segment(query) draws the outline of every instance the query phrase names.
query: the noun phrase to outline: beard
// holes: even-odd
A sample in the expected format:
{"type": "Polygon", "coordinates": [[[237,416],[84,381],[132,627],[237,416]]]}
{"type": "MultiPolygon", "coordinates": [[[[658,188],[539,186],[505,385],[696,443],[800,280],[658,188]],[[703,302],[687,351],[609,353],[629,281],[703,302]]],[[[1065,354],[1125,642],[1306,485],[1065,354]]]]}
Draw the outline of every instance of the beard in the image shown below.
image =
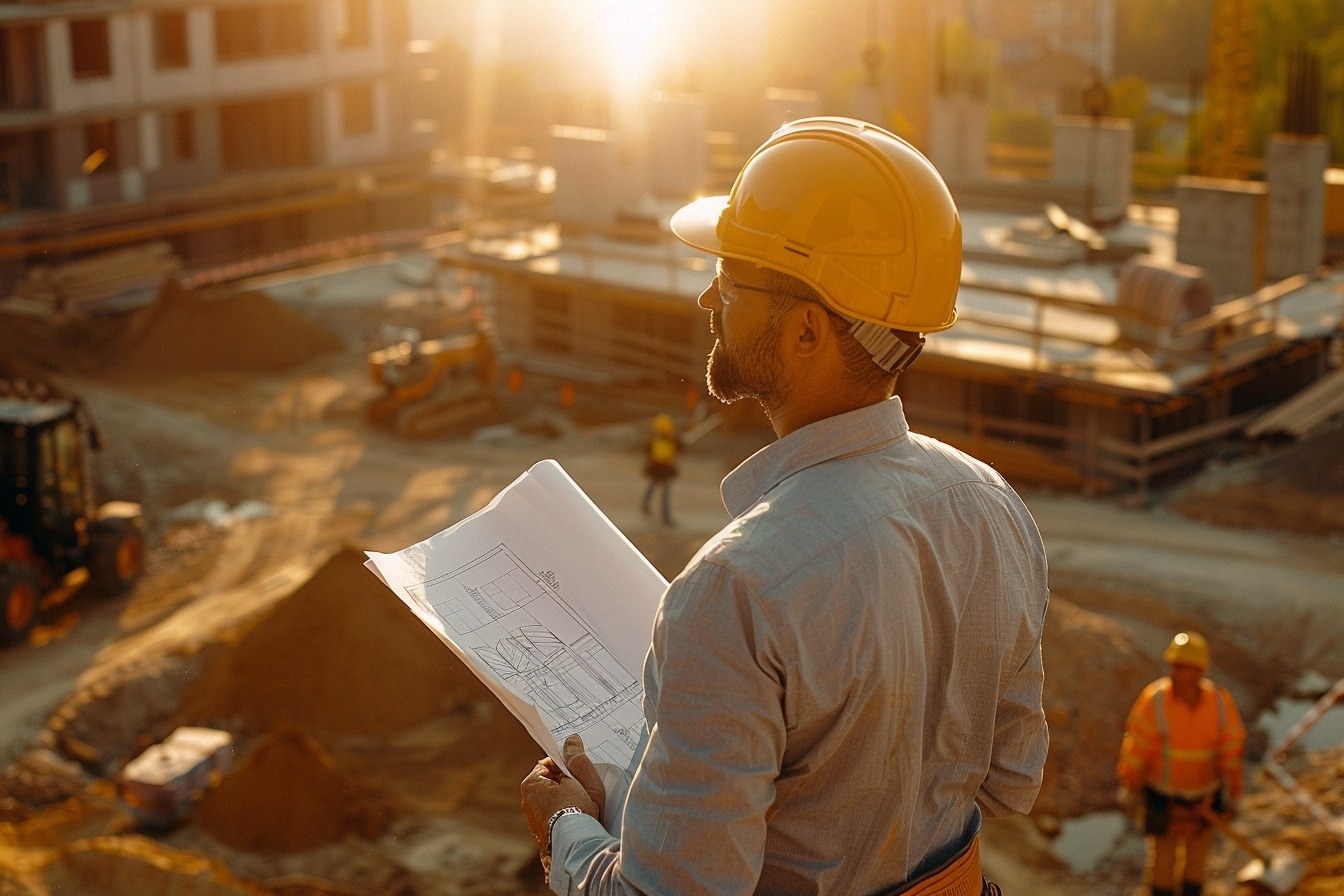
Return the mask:
{"type": "Polygon", "coordinates": [[[758,401],[768,410],[782,401],[781,382],[782,367],[777,354],[779,327],[773,317],[753,341],[740,349],[731,350],[720,334],[707,360],[706,381],[709,393],[724,404],[731,404],[744,398],[751,398],[758,401]]]}

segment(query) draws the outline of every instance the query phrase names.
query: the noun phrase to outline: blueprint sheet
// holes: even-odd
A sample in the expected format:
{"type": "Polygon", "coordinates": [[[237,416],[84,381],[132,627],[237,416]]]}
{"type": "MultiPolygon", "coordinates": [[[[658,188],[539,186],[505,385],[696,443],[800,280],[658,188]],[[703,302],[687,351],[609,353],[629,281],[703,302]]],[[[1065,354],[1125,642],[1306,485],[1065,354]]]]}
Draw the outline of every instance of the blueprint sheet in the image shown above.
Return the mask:
{"type": "Polygon", "coordinates": [[[553,460],[538,462],[502,491],[485,508],[424,541],[392,554],[368,552],[366,565],[458,655],[524,725],[545,751],[564,767],[559,746],[570,733],[579,733],[593,762],[627,769],[644,732],[642,666],[650,643],[653,619],[667,582],[553,460]]]}

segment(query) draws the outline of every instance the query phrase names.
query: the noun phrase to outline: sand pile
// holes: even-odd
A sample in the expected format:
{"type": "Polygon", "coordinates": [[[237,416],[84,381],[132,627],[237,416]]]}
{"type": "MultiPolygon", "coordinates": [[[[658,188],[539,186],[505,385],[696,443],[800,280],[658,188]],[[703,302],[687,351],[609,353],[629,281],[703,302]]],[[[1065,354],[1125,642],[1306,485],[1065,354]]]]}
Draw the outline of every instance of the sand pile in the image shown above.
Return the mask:
{"type": "Polygon", "coordinates": [[[1034,811],[1038,814],[1071,817],[1112,805],[1116,786],[1112,763],[1121,743],[1124,721],[1129,705],[1146,683],[1162,672],[1159,663],[1135,647],[1132,632],[1122,623],[1080,607],[1059,594],[1052,594],[1045,633],[1046,665],[1045,697],[1051,740],[1042,789],[1034,811]],[[1086,675],[1050,673],[1060,669],[1087,669],[1086,675]],[[1097,700],[1098,693],[1110,695],[1107,699],[1097,700]],[[1098,762],[1098,755],[1111,759],[1098,762]]]}
{"type": "Polygon", "coordinates": [[[381,813],[337,767],[325,750],[313,738],[294,728],[281,728],[261,739],[236,768],[202,796],[195,813],[195,823],[227,846],[249,852],[277,853],[306,851],[338,840],[350,831],[376,837],[381,826],[381,813]]]}
{"type": "Polygon", "coordinates": [[[92,374],[102,368],[119,350],[129,319],[123,316],[80,319],[55,320],[0,310],[0,376],[21,376],[39,380],[52,373],[92,374]]]}
{"type": "Polygon", "coordinates": [[[118,371],[141,373],[193,373],[223,371],[277,372],[287,370],[327,353],[341,350],[345,346],[337,335],[302,314],[257,291],[245,291],[219,297],[209,297],[183,289],[174,281],[167,281],[153,304],[139,312],[129,329],[126,342],[114,364],[118,371]]]}
{"type": "Polygon", "coordinates": [[[257,622],[230,648],[212,660],[183,702],[183,718],[257,733],[287,724],[330,735],[378,735],[398,732],[453,712],[463,706],[494,698],[448,649],[415,618],[363,564],[363,552],[347,548],[334,554],[306,583],[257,622]]]}
{"type": "Polygon", "coordinates": [[[63,848],[45,863],[40,876],[43,889],[26,891],[35,894],[97,894],[101,896],[267,896],[268,890],[237,878],[220,862],[195,854],[175,850],[141,837],[100,837],[73,843],[63,848]]]}

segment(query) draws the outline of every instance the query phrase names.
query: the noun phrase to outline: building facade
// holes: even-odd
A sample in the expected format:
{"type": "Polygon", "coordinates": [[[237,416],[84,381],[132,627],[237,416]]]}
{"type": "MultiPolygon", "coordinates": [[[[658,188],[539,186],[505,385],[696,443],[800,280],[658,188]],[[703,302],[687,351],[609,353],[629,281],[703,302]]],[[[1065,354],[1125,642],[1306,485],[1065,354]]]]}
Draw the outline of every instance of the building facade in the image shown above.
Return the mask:
{"type": "Polygon", "coordinates": [[[406,0],[103,0],[0,3],[0,211],[81,209],[114,202],[133,202],[238,176],[367,165],[414,151],[404,87],[411,64],[406,0]]]}

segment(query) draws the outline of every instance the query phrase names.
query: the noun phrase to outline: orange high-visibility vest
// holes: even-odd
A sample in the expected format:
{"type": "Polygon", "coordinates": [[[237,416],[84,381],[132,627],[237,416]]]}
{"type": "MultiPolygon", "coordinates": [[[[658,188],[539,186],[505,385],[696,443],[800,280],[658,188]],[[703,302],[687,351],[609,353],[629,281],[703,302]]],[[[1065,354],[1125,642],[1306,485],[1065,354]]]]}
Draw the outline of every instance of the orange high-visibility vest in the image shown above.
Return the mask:
{"type": "Polygon", "coordinates": [[[1120,780],[1133,791],[1148,785],[1163,793],[1188,799],[1197,799],[1212,793],[1222,784],[1233,801],[1239,799],[1242,791],[1242,757],[1245,739],[1245,731],[1234,701],[1225,689],[1206,679],[1201,680],[1199,698],[1194,707],[1174,697],[1170,678],[1165,677],[1148,685],[1137,699],[1128,717],[1117,770],[1120,780]]]}

